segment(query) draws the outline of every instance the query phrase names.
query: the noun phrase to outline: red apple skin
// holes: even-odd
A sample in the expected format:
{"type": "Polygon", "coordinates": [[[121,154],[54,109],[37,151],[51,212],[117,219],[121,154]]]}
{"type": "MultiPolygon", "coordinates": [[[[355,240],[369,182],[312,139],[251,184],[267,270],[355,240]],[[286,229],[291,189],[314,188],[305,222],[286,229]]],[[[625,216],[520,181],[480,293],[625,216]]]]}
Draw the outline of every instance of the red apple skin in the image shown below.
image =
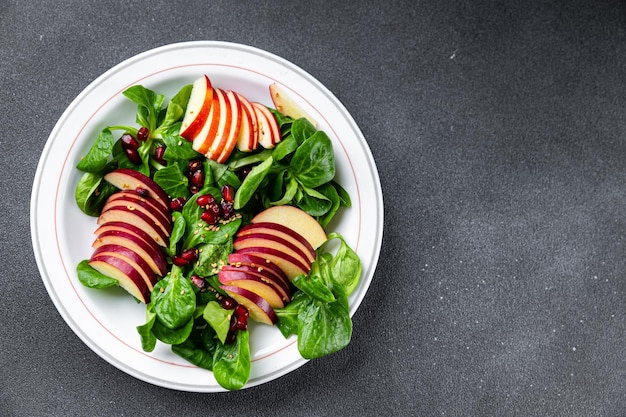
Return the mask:
{"type": "Polygon", "coordinates": [[[165,223],[171,223],[171,216],[169,210],[165,209],[161,204],[152,198],[143,196],[138,193],[134,190],[130,190],[126,191],[119,191],[111,195],[107,200],[110,201],[119,198],[131,199],[135,201],[139,201],[145,205],[149,206],[159,213],[165,223]]]}
{"type": "Polygon", "coordinates": [[[227,99],[230,104],[232,118],[228,132],[223,140],[224,142],[222,149],[216,160],[219,163],[225,163],[230,156],[236,145],[238,140],[242,124],[242,107],[238,97],[231,91],[226,91],[225,94],[227,99]]]}
{"type": "MultiPolygon", "coordinates": [[[[244,104],[243,100],[246,100],[239,93],[231,91],[231,93],[235,95],[240,104],[241,112],[241,123],[239,135],[236,141],[236,147],[239,151],[248,152],[256,149],[254,146],[255,142],[254,137],[255,132],[254,130],[255,126],[252,121],[252,116],[249,109],[244,104]]],[[[256,118],[255,123],[256,125],[256,118]]]]}
{"type": "Polygon", "coordinates": [[[272,248],[262,247],[250,247],[238,250],[237,253],[252,254],[268,259],[281,268],[290,281],[297,276],[303,274],[308,274],[312,266],[303,264],[301,261],[285,253],[272,248]]]}
{"type": "Polygon", "coordinates": [[[161,228],[154,224],[150,218],[144,214],[136,210],[132,211],[122,207],[115,207],[101,213],[96,223],[100,226],[111,222],[122,222],[131,224],[141,229],[151,237],[159,246],[166,247],[169,243],[169,237],[161,228]]]}
{"type": "Polygon", "coordinates": [[[247,308],[250,314],[250,318],[258,322],[270,325],[275,325],[278,319],[275,312],[266,300],[254,293],[246,289],[229,285],[221,285],[220,288],[224,291],[238,303],[247,308]]]}
{"type": "Polygon", "coordinates": [[[307,240],[312,247],[316,249],[324,243],[327,239],[326,233],[320,224],[310,215],[297,207],[286,205],[281,206],[274,206],[264,210],[251,219],[251,223],[259,223],[266,222],[280,224],[293,230],[307,240]]]}
{"type": "Polygon", "coordinates": [[[298,247],[310,262],[316,261],[316,252],[307,240],[294,230],[278,223],[262,222],[246,224],[238,230],[237,236],[244,236],[255,233],[272,234],[287,240],[298,247]]]}
{"type": "Polygon", "coordinates": [[[258,116],[259,111],[264,117],[266,124],[263,128],[268,130],[269,135],[269,139],[271,142],[271,147],[273,147],[282,140],[280,129],[277,121],[275,117],[271,112],[266,106],[262,104],[257,102],[253,102],[252,104],[255,109],[258,110],[257,114],[258,116]]]}
{"type": "Polygon", "coordinates": [[[250,141],[246,146],[243,142],[240,147],[238,142],[239,150],[244,151],[252,151],[257,149],[259,140],[259,134],[258,123],[255,111],[250,101],[245,97],[238,93],[237,94],[241,104],[250,118],[250,123],[251,132],[250,141]]]}
{"type": "Polygon", "coordinates": [[[172,227],[169,217],[164,218],[161,212],[158,211],[148,204],[139,200],[126,196],[122,196],[114,198],[109,198],[102,209],[102,213],[114,208],[120,208],[143,213],[150,218],[153,223],[160,228],[166,235],[170,235],[172,227]]]}
{"type": "Polygon", "coordinates": [[[138,254],[149,266],[151,271],[156,274],[163,276],[167,273],[168,265],[164,254],[159,248],[155,248],[130,232],[122,230],[107,230],[98,234],[92,245],[93,248],[99,248],[103,246],[112,244],[124,247],[138,254]]]}
{"type": "Polygon", "coordinates": [[[118,257],[127,262],[139,272],[151,292],[156,282],[156,276],[154,272],[142,256],[138,254],[134,251],[124,246],[115,244],[106,244],[97,248],[92,255],[92,259],[102,255],[118,257]]]}
{"type": "Polygon", "coordinates": [[[150,290],[143,279],[141,275],[132,265],[120,258],[103,254],[94,256],[87,263],[102,274],[118,280],[119,285],[138,300],[146,304],[150,301],[150,290]]]}
{"type": "Polygon", "coordinates": [[[252,233],[236,237],[233,242],[233,246],[236,251],[240,251],[241,249],[253,247],[264,247],[271,248],[286,254],[302,263],[310,268],[311,262],[308,257],[299,247],[288,240],[272,234],[256,233],[252,233]]]}
{"type": "Polygon", "coordinates": [[[272,149],[275,145],[275,140],[273,137],[273,132],[270,123],[270,121],[263,110],[264,106],[256,102],[251,102],[252,106],[255,112],[257,120],[258,136],[258,145],[259,145],[266,149],[272,149]]]}
{"type": "Polygon", "coordinates": [[[190,141],[200,132],[209,114],[213,100],[213,89],[209,77],[205,75],[194,82],[188,105],[186,111],[181,127],[180,136],[190,141]]]}
{"type": "Polygon", "coordinates": [[[201,154],[205,155],[213,142],[218,132],[218,128],[220,123],[221,115],[222,110],[218,95],[215,89],[213,87],[212,98],[212,105],[208,116],[202,129],[193,139],[192,148],[201,154]]]}
{"type": "Polygon", "coordinates": [[[161,248],[155,241],[152,237],[143,230],[139,228],[132,224],[124,222],[118,222],[112,221],[101,225],[95,230],[94,234],[97,236],[105,232],[114,231],[129,233],[135,236],[139,239],[143,241],[151,247],[156,252],[162,254],[161,248]]]}
{"type": "Polygon", "coordinates": [[[218,275],[219,283],[246,289],[254,293],[265,300],[273,308],[283,308],[284,306],[283,296],[282,295],[272,282],[268,282],[255,275],[239,271],[227,271],[221,270],[218,275]]]}
{"type": "Polygon", "coordinates": [[[274,275],[278,279],[288,284],[290,281],[283,271],[275,264],[268,259],[252,254],[247,254],[235,252],[228,255],[228,263],[233,266],[237,267],[244,266],[249,266],[254,268],[263,270],[274,275]]]}
{"type": "Polygon", "coordinates": [[[105,180],[119,189],[124,190],[137,190],[138,188],[142,190],[157,201],[167,210],[169,210],[169,198],[162,188],[150,178],[139,172],[129,168],[120,168],[104,175],[105,180]]]}
{"type": "Polygon", "coordinates": [[[254,277],[273,287],[283,301],[288,302],[291,296],[291,291],[288,280],[284,281],[282,279],[278,279],[270,272],[261,268],[256,268],[244,265],[239,266],[225,265],[220,270],[220,282],[227,284],[229,280],[248,279],[254,277]],[[221,281],[223,276],[224,281],[221,281]]]}

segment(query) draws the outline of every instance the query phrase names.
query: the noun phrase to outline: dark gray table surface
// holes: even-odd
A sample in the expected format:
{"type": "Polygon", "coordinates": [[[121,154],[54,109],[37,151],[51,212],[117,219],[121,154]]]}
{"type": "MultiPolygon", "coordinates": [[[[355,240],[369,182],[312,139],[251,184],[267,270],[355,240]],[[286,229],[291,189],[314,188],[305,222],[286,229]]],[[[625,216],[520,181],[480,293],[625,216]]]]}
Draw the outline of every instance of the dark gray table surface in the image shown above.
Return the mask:
{"type": "Polygon", "coordinates": [[[622,1],[393,1],[381,2],[83,1],[1,1],[0,6],[0,168],[0,272],[0,416],[141,416],[145,415],[398,416],[626,416],[626,4],[622,1]],[[385,202],[384,238],[380,259],[370,290],[354,318],[354,338],[346,350],[308,364],[272,382],[238,392],[214,394],[184,393],[150,385],[122,372],[97,356],[66,325],[47,294],[36,265],[30,238],[29,203],[34,174],[44,143],[62,112],[89,83],[112,66],[136,54],[165,44],[190,40],[224,40],[258,47],[288,59],[317,78],[340,99],[360,126],[378,166],[385,202]]]}

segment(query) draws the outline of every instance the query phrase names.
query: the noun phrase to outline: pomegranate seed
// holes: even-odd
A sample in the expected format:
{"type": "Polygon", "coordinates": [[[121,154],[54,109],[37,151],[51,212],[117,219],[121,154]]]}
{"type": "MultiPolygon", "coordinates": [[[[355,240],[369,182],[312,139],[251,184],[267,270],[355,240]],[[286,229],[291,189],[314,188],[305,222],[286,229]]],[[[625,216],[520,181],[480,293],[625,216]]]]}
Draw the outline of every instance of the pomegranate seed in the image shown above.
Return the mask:
{"type": "Polygon", "coordinates": [[[236,304],[235,300],[229,297],[223,297],[221,301],[221,305],[224,309],[229,310],[231,310],[235,308],[237,304],[236,304]]]}
{"type": "Polygon", "coordinates": [[[221,190],[222,196],[224,200],[230,203],[234,202],[234,196],[235,192],[234,188],[230,185],[224,185],[221,190]]]}
{"type": "Polygon", "coordinates": [[[189,190],[191,194],[195,194],[200,191],[200,188],[196,186],[192,185],[190,185],[189,188],[189,190]]]}
{"type": "Polygon", "coordinates": [[[236,332],[232,331],[228,333],[224,343],[227,344],[232,344],[235,342],[236,338],[236,332]]]}
{"type": "Polygon", "coordinates": [[[206,207],[210,204],[211,204],[215,202],[215,198],[210,194],[205,194],[200,196],[196,199],[197,206],[198,205],[201,207],[206,207]]]}
{"type": "Polygon", "coordinates": [[[214,215],[211,211],[206,210],[201,213],[201,220],[208,224],[213,225],[217,224],[218,217],[214,215]]]}
{"type": "Polygon", "coordinates": [[[205,287],[206,282],[203,278],[197,275],[192,275],[190,278],[190,279],[197,287],[201,289],[205,287]]]}
{"type": "Polygon", "coordinates": [[[142,163],[142,161],[137,149],[133,149],[129,148],[124,150],[127,156],[131,163],[138,165],[142,163]]]}
{"type": "Polygon", "coordinates": [[[244,167],[237,172],[238,178],[243,181],[251,171],[251,167],[244,167]]]}
{"type": "Polygon", "coordinates": [[[197,159],[193,160],[191,160],[188,164],[188,169],[190,173],[197,171],[202,169],[203,165],[201,160],[197,159]]]}
{"type": "Polygon", "coordinates": [[[139,144],[135,138],[129,134],[123,134],[120,139],[122,148],[126,150],[127,149],[131,149],[135,150],[139,148],[139,144]]]}
{"type": "Polygon", "coordinates": [[[198,258],[198,249],[194,248],[182,252],[180,256],[189,262],[195,262],[198,258]]]}
{"type": "Polygon", "coordinates": [[[239,304],[235,307],[234,315],[237,316],[238,319],[245,317],[247,319],[248,315],[249,317],[249,313],[248,311],[243,305],[239,304]]]}
{"type": "Polygon", "coordinates": [[[136,193],[142,197],[146,198],[149,197],[150,197],[150,192],[146,189],[141,187],[137,187],[135,190],[136,193]]]}
{"type": "Polygon", "coordinates": [[[166,148],[166,146],[164,145],[160,145],[155,148],[155,152],[154,159],[159,163],[163,165],[167,165],[167,161],[163,159],[166,148]]]}
{"type": "Polygon", "coordinates": [[[232,202],[227,202],[226,200],[222,200],[221,205],[221,214],[224,219],[230,219],[234,214],[234,210],[232,202]]]}
{"type": "Polygon", "coordinates": [[[149,138],[149,132],[148,128],[144,127],[142,127],[138,130],[137,135],[137,140],[141,141],[145,141],[146,140],[149,138]]]}
{"type": "Polygon", "coordinates": [[[203,171],[199,170],[192,172],[189,178],[190,184],[199,188],[202,188],[204,185],[205,176],[203,171]]]}
{"type": "Polygon", "coordinates": [[[214,202],[208,204],[207,211],[209,211],[213,213],[215,217],[219,217],[221,215],[221,211],[220,207],[218,203],[214,201],[214,202]]]}
{"type": "Polygon", "coordinates": [[[246,330],[247,328],[247,319],[242,320],[238,319],[237,319],[234,326],[236,330],[246,330]]]}
{"type": "Polygon", "coordinates": [[[186,259],[181,256],[177,255],[171,258],[174,265],[181,267],[187,266],[190,262],[186,259]]]}
{"type": "Polygon", "coordinates": [[[170,209],[173,211],[181,211],[186,201],[187,200],[183,197],[179,197],[172,199],[170,203],[170,209]]]}

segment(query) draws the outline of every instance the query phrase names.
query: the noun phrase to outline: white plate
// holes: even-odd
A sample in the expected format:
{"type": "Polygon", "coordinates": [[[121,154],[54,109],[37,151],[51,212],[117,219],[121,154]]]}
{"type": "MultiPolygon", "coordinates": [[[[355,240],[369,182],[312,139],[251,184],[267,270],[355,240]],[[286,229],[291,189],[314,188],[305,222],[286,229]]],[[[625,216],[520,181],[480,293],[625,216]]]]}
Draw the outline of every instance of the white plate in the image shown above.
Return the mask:
{"type": "MultiPolygon", "coordinates": [[[[259,49],[232,43],[202,41],[168,45],[140,54],[117,65],[92,82],[68,107],[52,131],[43,151],[36,174],[31,199],[31,229],[34,251],[44,284],[58,311],[70,327],[94,352],[119,369],[137,378],[159,386],[185,391],[206,392],[223,391],[210,372],[191,365],[171,352],[168,346],[159,343],[152,353],[143,352],[135,327],[145,321],[145,308],[120,289],[98,290],[83,287],[77,280],[75,268],[80,261],[91,256],[96,220],[81,213],[75,203],[73,192],[81,174],[75,167],[103,127],[113,124],[133,124],[136,106],[120,94],[128,87],[139,83],[169,98],[184,85],[190,83],[203,74],[208,74],[214,85],[240,92],[248,98],[272,106],[268,87],[273,81],[281,84],[318,122],[318,127],[329,135],[335,148],[338,180],[351,195],[353,207],[344,210],[328,228],[342,234],[359,255],[363,263],[363,276],[360,284],[350,298],[351,314],[358,308],[372,280],[382,243],[383,217],[382,193],[376,167],[369,148],[353,118],[333,94],[309,74],[288,61],[259,49]]],[[[295,337],[285,339],[275,327],[259,325],[251,327],[252,369],[248,387],[271,381],[303,365],[306,361],[299,355],[295,337]]]]}

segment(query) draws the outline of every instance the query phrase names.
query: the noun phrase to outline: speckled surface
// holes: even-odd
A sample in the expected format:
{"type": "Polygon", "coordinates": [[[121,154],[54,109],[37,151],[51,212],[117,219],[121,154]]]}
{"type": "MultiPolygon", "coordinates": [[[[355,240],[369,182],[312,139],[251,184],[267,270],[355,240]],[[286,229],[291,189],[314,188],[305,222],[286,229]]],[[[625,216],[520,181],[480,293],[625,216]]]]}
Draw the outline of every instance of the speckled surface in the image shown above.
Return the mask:
{"type": "Polygon", "coordinates": [[[0,238],[2,290],[0,294],[0,416],[139,416],[143,415],[400,416],[622,416],[626,409],[626,76],[626,8],[621,1],[514,2],[492,1],[287,2],[111,1],[4,1],[0,5],[0,118],[3,128],[0,137],[0,238]],[[110,67],[140,52],[169,43],[203,39],[231,41],[256,46],[290,60],[320,80],[343,102],[363,131],[378,166],[385,202],[385,231],[378,269],[368,293],[354,319],[354,337],[348,349],[314,362],[272,382],[236,393],[212,394],[181,393],[143,383],[104,362],[76,337],[58,314],[41,281],[30,243],[29,205],[32,183],[39,156],[57,119],[78,93],[110,67]]]}

